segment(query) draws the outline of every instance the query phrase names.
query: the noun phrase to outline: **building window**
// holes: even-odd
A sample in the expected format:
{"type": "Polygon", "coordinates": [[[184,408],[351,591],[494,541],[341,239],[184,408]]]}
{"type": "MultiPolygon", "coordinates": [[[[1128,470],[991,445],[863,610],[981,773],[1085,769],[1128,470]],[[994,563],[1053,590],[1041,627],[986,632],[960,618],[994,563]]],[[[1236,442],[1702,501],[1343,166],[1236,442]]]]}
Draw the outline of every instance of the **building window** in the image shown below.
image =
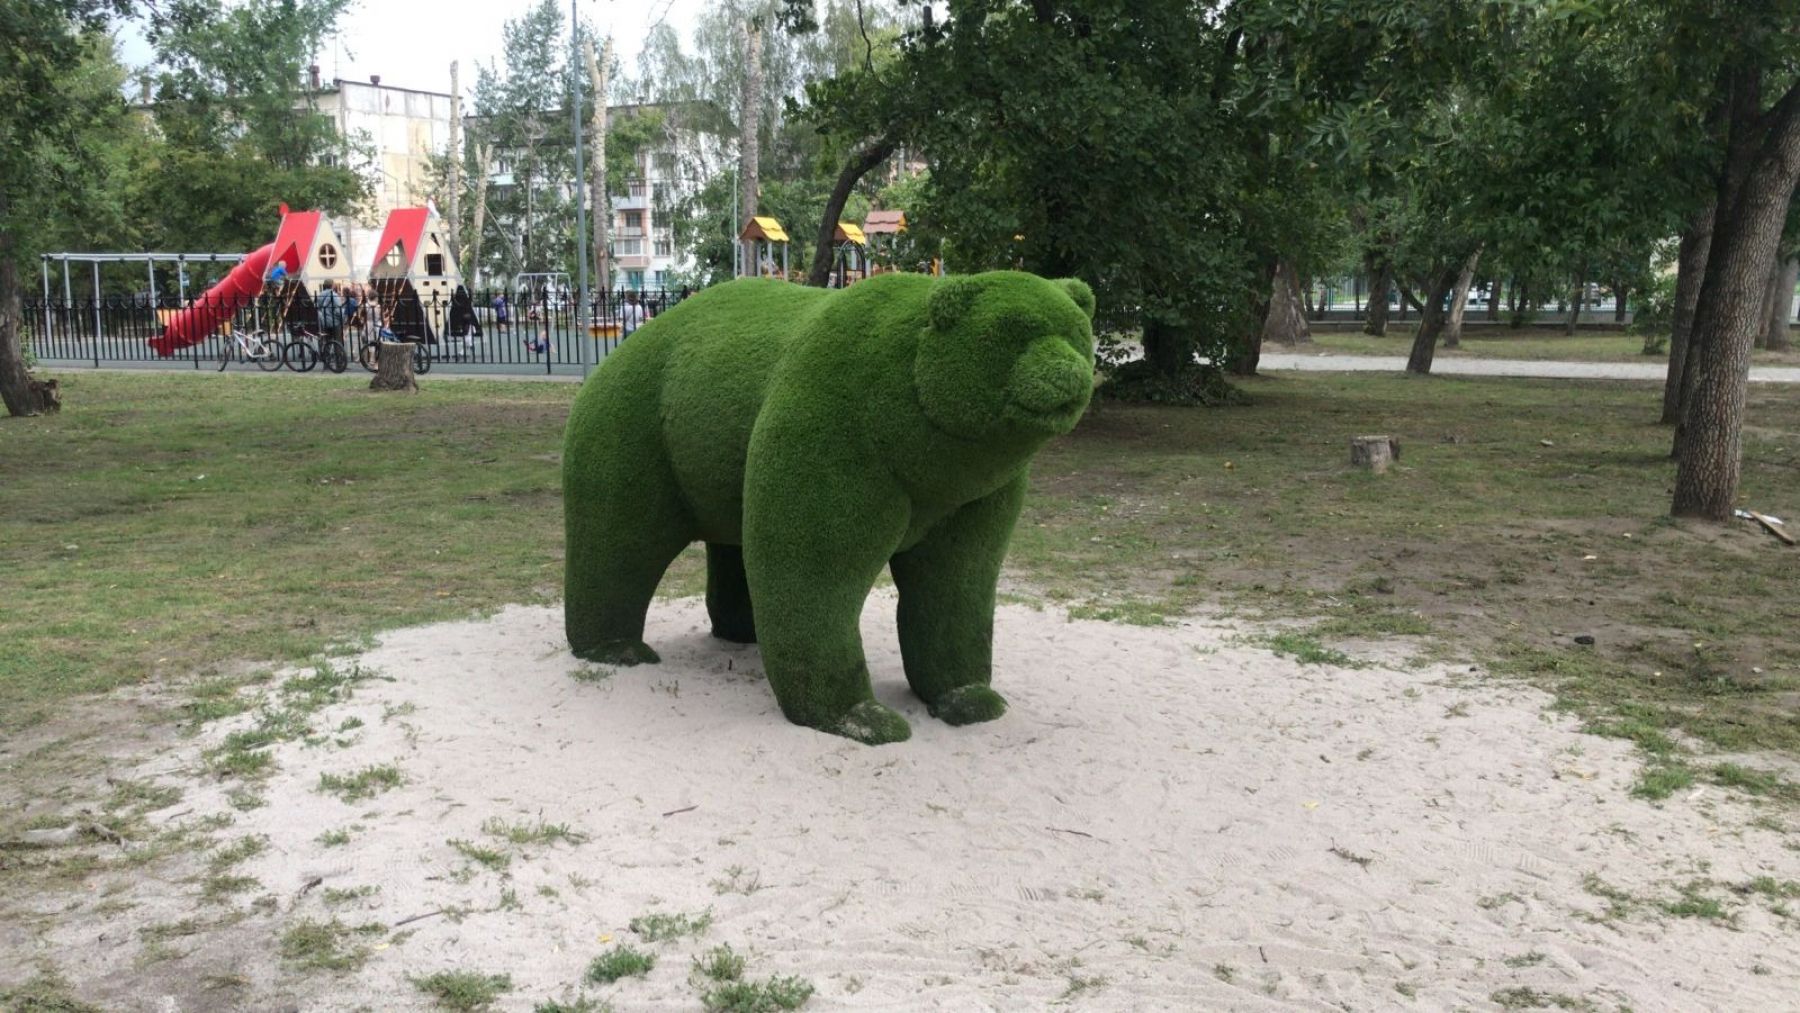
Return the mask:
{"type": "Polygon", "coordinates": [[[636,230],[641,233],[643,226],[643,213],[640,209],[622,212],[623,228],[627,230],[636,230]]]}
{"type": "Polygon", "coordinates": [[[626,284],[628,288],[641,291],[643,288],[644,274],[642,270],[628,270],[626,273],[626,284]]]}
{"type": "Polygon", "coordinates": [[[673,249],[672,236],[668,233],[659,233],[654,239],[654,255],[660,257],[673,257],[673,249]]]}
{"type": "Polygon", "coordinates": [[[443,276],[444,272],[444,256],[440,253],[426,255],[426,274],[433,276],[443,276]]]}

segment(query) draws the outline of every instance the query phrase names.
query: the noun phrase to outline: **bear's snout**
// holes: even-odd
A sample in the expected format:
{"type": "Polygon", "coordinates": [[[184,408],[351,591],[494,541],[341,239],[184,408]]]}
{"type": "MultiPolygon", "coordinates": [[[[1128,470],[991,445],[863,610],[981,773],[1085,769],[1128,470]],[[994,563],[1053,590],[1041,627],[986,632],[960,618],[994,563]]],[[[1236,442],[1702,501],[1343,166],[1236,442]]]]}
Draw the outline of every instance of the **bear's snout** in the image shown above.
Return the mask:
{"type": "Polygon", "coordinates": [[[1015,364],[1011,374],[1010,394],[1013,404],[1028,413],[1041,416],[1070,416],[1066,421],[1071,425],[1084,407],[1092,389],[1092,365],[1063,339],[1046,337],[1033,341],[1015,364]]]}

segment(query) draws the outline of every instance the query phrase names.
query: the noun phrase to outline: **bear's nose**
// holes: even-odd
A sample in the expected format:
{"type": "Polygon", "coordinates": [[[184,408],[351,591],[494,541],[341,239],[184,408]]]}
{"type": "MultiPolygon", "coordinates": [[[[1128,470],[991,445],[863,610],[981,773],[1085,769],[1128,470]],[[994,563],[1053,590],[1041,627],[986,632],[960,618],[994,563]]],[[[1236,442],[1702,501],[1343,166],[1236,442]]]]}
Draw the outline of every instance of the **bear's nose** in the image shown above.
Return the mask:
{"type": "Polygon", "coordinates": [[[1010,388],[1013,402],[1026,411],[1039,414],[1051,414],[1075,407],[1089,395],[1092,385],[1092,368],[1088,361],[1063,340],[1047,337],[1035,340],[1019,358],[1012,371],[1010,388]]]}

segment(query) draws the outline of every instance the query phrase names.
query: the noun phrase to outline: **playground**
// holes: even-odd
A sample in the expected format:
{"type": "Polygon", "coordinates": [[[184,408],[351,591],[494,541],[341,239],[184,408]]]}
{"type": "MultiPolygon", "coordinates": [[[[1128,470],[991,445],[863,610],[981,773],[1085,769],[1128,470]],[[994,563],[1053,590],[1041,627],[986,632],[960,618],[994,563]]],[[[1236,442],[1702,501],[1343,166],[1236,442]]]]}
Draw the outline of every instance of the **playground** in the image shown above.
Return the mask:
{"type": "MultiPolygon", "coordinates": [[[[20,588],[1,620],[5,765],[2,982],[61,979],[106,1008],[227,1008],[292,1002],[427,1008],[415,980],[450,971],[509,976],[503,1005],[605,997],[618,1008],[695,1002],[690,959],[730,943],[756,979],[803,977],[824,1006],[990,1005],[1006,996],[1122,1010],[1171,994],[1197,1005],[1583,1002],[1649,1008],[1781,1002],[1800,857],[1791,701],[1797,664],[1784,597],[1791,555],[1751,524],[1715,531],[1656,520],[1667,468],[1648,385],[1286,374],[1258,380],[1229,427],[1183,409],[1105,405],[1041,457],[1004,581],[998,658],[1015,710],[969,735],[911,713],[920,739],[903,757],[811,735],[778,719],[753,649],[716,646],[691,600],[653,608],[664,667],[611,671],[568,661],[550,608],[560,596],[558,445],[571,385],[442,381],[401,402],[367,397],[356,379],[96,373],[69,376],[85,410],[21,423],[2,507],[33,531],[3,550],[20,588]],[[1395,431],[1408,450],[1395,472],[1344,480],[1338,435],[1350,418],[1395,431]],[[585,985],[587,964],[623,943],[660,958],[646,978],[585,985]],[[639,927],[711,914],[699,933],[650,943],[639,927]],[[1004,777],[966,778],[977,756],[1007,765],[1004,777]]],[[[1751,431],[1748,500],[1794,502],[1793,429],[1751,431]]],[[[1759,419],[1800,418],[1792,386],[1752,387],[1759,419]]],[[[872,648],[878,695],[909,709],[894,655],[872,648]]],[[[879,591],[864,621],[867,643],[892,645],[892,598],[879,591]]],[[[664,582],[673,599],[698,593],[703,564],[690,553],[664,582]]]]}

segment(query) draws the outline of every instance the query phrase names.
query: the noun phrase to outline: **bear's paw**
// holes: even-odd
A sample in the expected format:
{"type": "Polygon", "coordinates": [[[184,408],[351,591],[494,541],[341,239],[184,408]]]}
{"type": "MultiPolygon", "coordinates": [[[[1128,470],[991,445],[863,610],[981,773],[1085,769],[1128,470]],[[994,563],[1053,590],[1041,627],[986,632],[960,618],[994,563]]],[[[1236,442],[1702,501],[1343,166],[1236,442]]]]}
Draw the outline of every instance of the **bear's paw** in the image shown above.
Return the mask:
{"type": "Polygon", "coordinates": [[[966,685],[949,690],[928,705],[929,712],[935,717],[953,726],[958,726],[994,720],[1002,716],[1006,710],[1006,700],[999,694],[986,685],[966,685]]]}
{"type": "Polygon", "coordinates": [[[910,726],[900,714],[873,700],[866,700],[857,704],[838,720],[820,730],[871,745],[876,745],[904,741],[910,737],[910,726]]]}
{"type": "Polygon", "coordinates": [[[633,640],[610,640],[575,650],[574,654],[580,659],[601,664],[623,666],[632,666],[640,664],[652,664],[660,662],[660,656],[644,642],[633,640]]]}

